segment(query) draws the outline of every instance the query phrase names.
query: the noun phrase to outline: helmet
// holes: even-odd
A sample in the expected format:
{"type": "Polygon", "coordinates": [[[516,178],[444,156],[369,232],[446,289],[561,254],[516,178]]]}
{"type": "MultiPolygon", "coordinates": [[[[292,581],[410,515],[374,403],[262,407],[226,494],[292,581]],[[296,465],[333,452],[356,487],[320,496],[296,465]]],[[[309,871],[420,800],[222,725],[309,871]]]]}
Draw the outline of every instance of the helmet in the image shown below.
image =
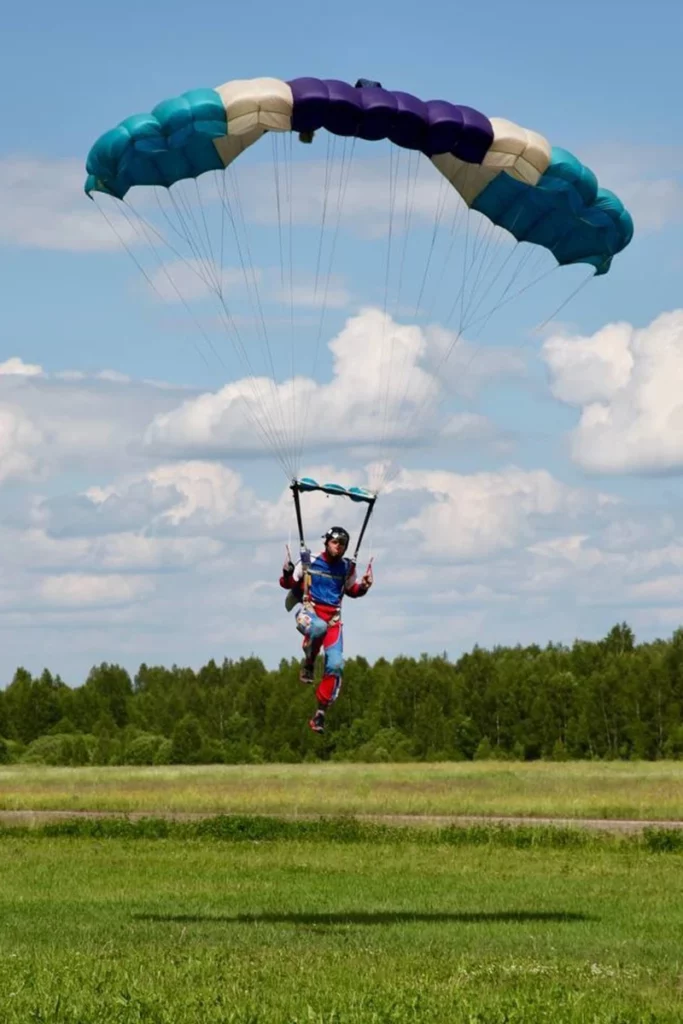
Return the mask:
{"type": "Polygon", "coordinates": [[[335,526],[327,530],[323,538],[326,543],[331,540],[335,540],[342,541],[347,548],[350,540],[349,534],[343,527],[335,526]]]}

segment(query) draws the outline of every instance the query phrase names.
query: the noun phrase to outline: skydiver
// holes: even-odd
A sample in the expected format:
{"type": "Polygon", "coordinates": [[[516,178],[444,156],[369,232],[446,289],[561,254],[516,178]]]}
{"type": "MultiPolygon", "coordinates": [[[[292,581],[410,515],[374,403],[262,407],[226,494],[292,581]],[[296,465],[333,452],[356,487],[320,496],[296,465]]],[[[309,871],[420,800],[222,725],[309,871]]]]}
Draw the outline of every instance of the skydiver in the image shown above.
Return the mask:
{"type": "Polygon", "coordinates": [[[354,598],[364,596],[373,584],[371,562],[360,581],[356,580],[355,564],[352,559],[344,557],[350,539],[347,531],[341,527],[332,527],[324,534],[325,549],[312,559],[307,548],[302,553],[302,557],[294,567],[288,553],[280,580],[280,586],[290,591],[287,601],[289,610],[297,603],[302,604],[296,616],[297,630],[304,635],[303,645],[304,657],[302,661],[299,679],[306,684],[313,684],[315,662],[322,646],[324,650],[324,675],[316,691],[317,709],[308,723],[310,728],[317,733],[324,733],[326,709],[337,699],[341,688],[343,669],[343,639],[341,615],[341,605],[344,595],[354,598]]]}

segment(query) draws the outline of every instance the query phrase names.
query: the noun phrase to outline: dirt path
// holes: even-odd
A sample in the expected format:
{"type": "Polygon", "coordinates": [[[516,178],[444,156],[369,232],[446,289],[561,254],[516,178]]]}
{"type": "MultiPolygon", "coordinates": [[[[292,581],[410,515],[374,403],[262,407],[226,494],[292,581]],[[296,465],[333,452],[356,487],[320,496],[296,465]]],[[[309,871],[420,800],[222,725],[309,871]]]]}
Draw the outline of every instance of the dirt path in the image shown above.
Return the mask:
{"type": "MultiPolygon", "coordinates": [[[[648,820],[482,815],[443,815],[358,814],[349,816],[358,821],[398,826],[444,827],[451,825],[464,827],[476,825],[501,824],[512,826],[551,826],[564,828],[569,827],[616,833],[639,833],[645,828],[683,829],[683,820],[648,820]]],[[[159,818],[178,821],[191,821],[214,817],[221,812],[178,812],[156,811],[132,812],[65,810],[0,810],[0,825],[33,825],[79,818],[101,819],[122,818],[134,821],[146,818],[159,818]]],[[[284,818],[291,820],[314,820],[322,816],[315,814],[269,814],[260,816],[284,818]]]]}

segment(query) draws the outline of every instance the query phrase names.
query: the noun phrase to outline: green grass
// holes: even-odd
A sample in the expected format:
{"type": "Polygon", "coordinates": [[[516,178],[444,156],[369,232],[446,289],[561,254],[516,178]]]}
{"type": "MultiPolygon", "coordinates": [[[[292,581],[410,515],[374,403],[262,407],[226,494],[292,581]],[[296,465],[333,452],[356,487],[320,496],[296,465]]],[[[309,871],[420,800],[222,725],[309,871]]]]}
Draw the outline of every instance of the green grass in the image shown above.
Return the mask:
{"type": "Polygon", "coordinates": [[[495,845],[520,849],[535,848],[565,849],[570,848],[630,849],[661,853],[683,853],[683,830],[652,825],[633,831],[587,830],[553,824],[513,825],[504,822],[492,823],[486,821],[465,826],[454,823],[425,829],[418,818],[413,825],[383,823],[351,817],[314,817],[303,819],[234,815],[210,816],[179,820],[166,817],[103,817],[88,815],[80,817],[69,816],[56,821],[46,820],[0,824],[0,840],[21,837],[35,839],[60,837],[102,840],[147,840],[151,839],[204,840],[256,843],[278,841],[354,843],[366,842],[431,846],[495,845]]]}
{"type": "MultiPolygon", "coordinates": [[[[46,828],[27,833],[5,831],[0,839],[0,1018],[4,1024],[225,1024],[438,1024],[533,1024],[537,1021],[606,1024],[658,1024],[683,1020],[683,857],[649,852],[640,840],[584,837],[566,848],[553,848],[549,830],[526,830],[548,838],[538,846],[514,845],[513,830],[488,829],[461,834],[413,832],[330,822],[319,825],[258,822],[243,822],[241,842],[196,837],[196,826],[162,824],[167,839],[140,838],[147,824],[78,822],[81,837],[51,836],[46,828]],[[114,832],[122,828],[139,838],[116,838],[114,832]],[[99,828],[100,837],[84,837],[85,828],[99,828]]],[[[226,835],[237,826],[225,821],[226,835]]]]}
{"type": "Polygon", "coordinates": [[[12,765],[0,768],[0,809],[42,810],[46,809],[151,812],[188,812],[266,814],[383,814],[438,815],[472,814],[655,819],[683,819],[683,762],[623,762],[519,763],[491,761],[429,764],[346,764],[262,765],[137,768],[53,768],[12,765]]]}

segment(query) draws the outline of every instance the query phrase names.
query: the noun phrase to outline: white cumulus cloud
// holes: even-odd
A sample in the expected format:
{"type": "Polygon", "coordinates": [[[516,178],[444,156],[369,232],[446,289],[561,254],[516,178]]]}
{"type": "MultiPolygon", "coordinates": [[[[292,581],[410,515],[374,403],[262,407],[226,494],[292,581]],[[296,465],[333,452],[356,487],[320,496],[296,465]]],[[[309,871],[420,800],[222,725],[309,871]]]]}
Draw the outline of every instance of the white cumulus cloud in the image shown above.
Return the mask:
{"type": "Polygon", "coordinates": [[[637,328],[627,324],[610,325],[590,337],[556,336],[544,343],[543,354],[550,372],[552,392],[561,400],[581,407],[580,421],[571,436],[572,458],[586,470],[611,473],[678,471],[683,465],[683,310],[675,310],[661,315],[645,328],[637,328]]]}
{"type": "Polygon", "coordinates": [[[279,287],[273,294],[282,304],[313,309],[341,309],[346,307],[350,304],[352,296],[344,281],[342,275],[330,274],[323,280],[316,282],[314,277],[306,277],[299,274],[284,286],[279,287]]]}
{"type": "Polygon", "coordinates": [[[13,356],[0,366],[0,481],[11,478],[30,480],[56,474],[67,469],[109,470],[127,465],[133,455],[145,459],[142,443],[144,432],[155,413],[175,407],[186,391],[133,380],[120,373],[106,370],[92,375],[65,371],[50,374],[13,356]]]}
{"type": "Polygon", "coordinates": [[[679,223],[683,220],[683,148],[680,144],[662,145],[632,145],[611,142],[595,148],[589,155],[588,161],[598,174],[602,183],[617,193],[630,211],[639,231],[658,231],[679,223]]]}
{"type": "Polygon", "coordinates": [[[575,515],[593,501],[583,493],[566,486],[544,470],[528,471],[512,467],[502,471],[464,475],[443,471],[402,471],[387,489],[387,493],[422,492],[422,506],[416,514],[409,517],[399,529],[418,534],[420,547],[426,554],[458,559],[478,559],[513,548],[534,536],[534,517],[548,517],[560,513],[575,515]]]}
{"type": "Polygon", "coordinates": [[[64,574],[56,576],[46,576],[42,581],[39,588],[40,599],[51,606],[76,607],[105,607],[113,605],[128,604],[148,596],[154,590],[154,584],[149,578],[136,576],[71,574],[64,574]]]}
{"type": "MultiPolygon", "coordinates": [[[[0,159],[0,241],[28,248],[75,251],[104,251],[120,248],[121,242],[96,206],[82,191],[85,178],[83,162],[77,159],[41,159],[33,157],[10,156],[0,159]]],[[[136,241],[135,229],[110,205],[106,213],[122,240],[129,244],[136,241]]]]}
{"type": "Polygon", "coordinates": [[[249,267],[248,270],[225,266],[219,266],[215,261],[208,259],[203,260],[188,258],[164,263],[149,275],[149,281],[153,289],[162,300],[169,303],[194,302],[211,295],[218,299],[219,294],[228,302],[233,293],[256,287],[262,276],[260,268],[249,267]]]}
{"type": "Polygon", "coordinates": [[[28,479],[35,478],[41,472],[41,449],[44,439],[39,427],[19,408],[0,404],[0,482],[11,478],[28,479]]]}
{"type": "Polygon", "coordinates": [[[548,338],[543,346],[543,355],[551,374],[551,390],[555,397],[566,403],[581,406],[597,402],[610,400],[627,385],[633,369],[634,359],[631,349],[632,327],[628,324],[610,324],[589,337],[560,335],[548,338]]]}
{"type": "Polygon", "coordinates": [[[39,365],[26,363],[19,357],[12,357],[0,364],[0,375],[32,376],[41,375],[43,371],[39,365]]]}
{"type": "Polygon", "coordinates": [[[189,398],[175,409],[157,415],[144,435],[150,452],[187,458],[226,457],[233,454],[254,454],[268,445],[290,454],[295,447],[305,421],[307,449],[341,444],[355,451],[383,443],[403,445],[444,428],[450,439],[468,439],[474,431],[481,440],[486,432],[487,421],[480,414],[468,413],[439,425],[440,403],[456,391],[460,396],[479,390],[486,381],[521,371],[519,361],[504,349],[499,359],[494,349],[484,353],[468,381],[468,372],[479,354],[478,347],[466,344],[462,354],[455,334],[399,323],[378,309],[366,308],[347,319],[343,328],[328,344],[332,357],[332,377],[323,384],[300,376],[278,383],[267,377],[246,378],[229,384],[217,392],[189,398]],[[443,358],[451,346],[450,358],[457,364],[450,372],[457,386],[452,389],[443,358]]]}

